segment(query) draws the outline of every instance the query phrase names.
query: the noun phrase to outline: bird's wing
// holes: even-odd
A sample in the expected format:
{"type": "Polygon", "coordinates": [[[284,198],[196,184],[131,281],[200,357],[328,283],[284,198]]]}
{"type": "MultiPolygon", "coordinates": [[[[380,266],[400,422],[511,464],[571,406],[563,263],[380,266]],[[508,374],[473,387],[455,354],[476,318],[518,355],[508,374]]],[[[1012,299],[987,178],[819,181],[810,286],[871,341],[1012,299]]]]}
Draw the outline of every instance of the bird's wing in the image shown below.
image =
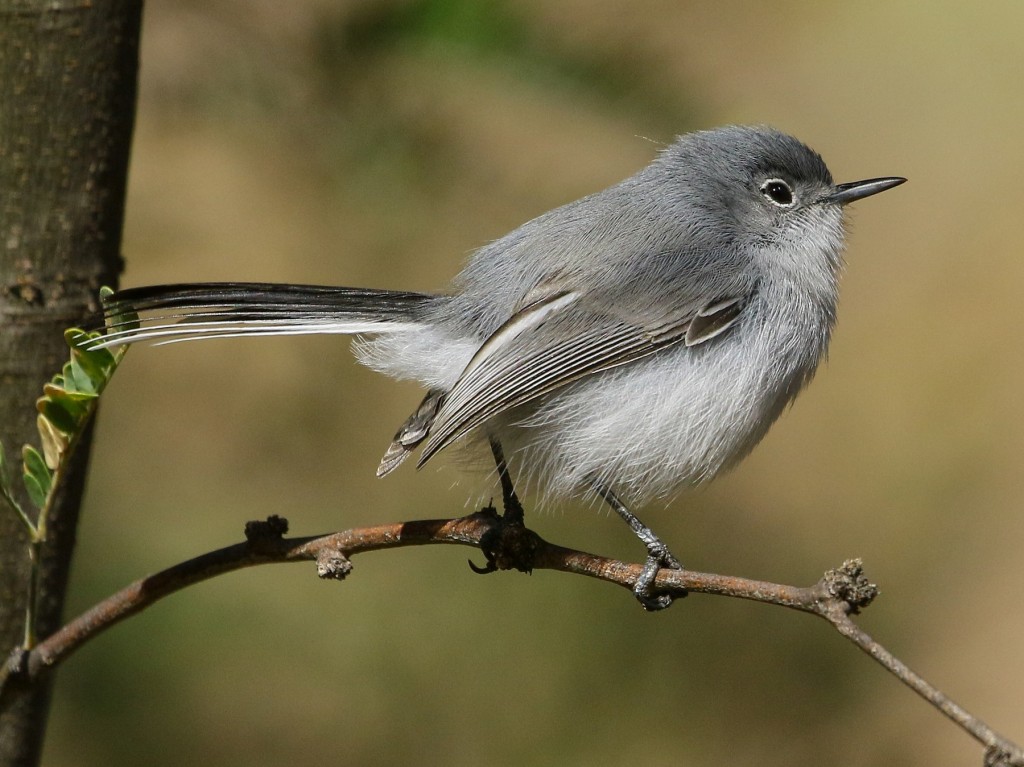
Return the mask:
{"type": "Polygon", "coordinates": [[[725,333],[739,320],[747,294],[718,296],[705,301],[683,302],[659,314],[649,309],[630,312],[610,304],[602,305],[574,291],[555,293],[534,302],[511,317],[480,348],[442,402],[431,425],[418,465],[422,466],[433,455],[494,416],[549,393],[583,377],[646,357],[663,349],[680,344],[697,346],[725,333]]]}

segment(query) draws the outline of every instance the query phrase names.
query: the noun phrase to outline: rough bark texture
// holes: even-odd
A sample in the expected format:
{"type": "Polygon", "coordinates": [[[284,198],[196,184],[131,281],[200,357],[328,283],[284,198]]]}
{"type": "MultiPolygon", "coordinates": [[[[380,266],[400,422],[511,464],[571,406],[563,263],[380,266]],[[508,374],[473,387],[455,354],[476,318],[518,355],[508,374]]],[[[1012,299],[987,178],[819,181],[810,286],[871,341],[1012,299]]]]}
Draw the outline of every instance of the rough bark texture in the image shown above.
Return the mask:
{"type": "MultiPolygon", "coordinates": [[[[66,327],[86,323],[97,307],[97,290],[101,284],[114,285],[121,268],[120,246],[128,160],[135,108],[141,2],[0,1],[0,435],[11,463],[20,466],[20,446],[27,441],[38,445],[33,404],[43,384],[68,358],[61,334],[66,327]]],[[[65,489],[49,518],[49,539],[42,552],[38,628],[41,637],[59,627],[89,449],[87,438],[78,452],[65,489]]],[[[38,764],[49,701],[50,679],[8,686],[0,702],[0,765],[38,764]]],[[[21,643],[29,569],[25,532],[12,511],[0,507],[0,651],[3,655],[21,643]]]]}

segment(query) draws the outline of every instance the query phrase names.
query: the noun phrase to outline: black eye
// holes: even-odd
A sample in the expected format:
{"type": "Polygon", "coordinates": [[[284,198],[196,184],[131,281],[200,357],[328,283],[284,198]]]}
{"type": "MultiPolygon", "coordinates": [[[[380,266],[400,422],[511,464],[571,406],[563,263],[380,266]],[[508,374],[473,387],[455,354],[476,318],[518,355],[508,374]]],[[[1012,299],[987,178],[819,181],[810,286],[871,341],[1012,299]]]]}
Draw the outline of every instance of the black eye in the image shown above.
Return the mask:
{"type": "Polygon", "coordinates": [[[781,207],[789,207],[793,205],[794,201],[794,196],[791,187],[784,181],[780,179],[774,178],[766,181],[761,185],[760,190],[763,195],[773,203],[781,207]]]}

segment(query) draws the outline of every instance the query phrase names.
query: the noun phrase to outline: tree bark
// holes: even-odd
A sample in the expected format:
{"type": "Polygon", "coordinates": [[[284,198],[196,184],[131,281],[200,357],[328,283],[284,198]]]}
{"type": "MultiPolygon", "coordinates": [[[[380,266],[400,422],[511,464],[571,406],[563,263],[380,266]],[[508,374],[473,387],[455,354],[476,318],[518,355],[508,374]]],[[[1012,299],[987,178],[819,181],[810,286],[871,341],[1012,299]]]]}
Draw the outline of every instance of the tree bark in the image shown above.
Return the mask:
{"type": "MultiPolygon", "coordinates": [[[[130,144],[134,120],[142,1],[0,0],[0,434],[11,466],[19,466],[21,444],[38,444],[34,403],[43,385],[68,359],[62,333],[66,327],[88,323],[98,309],[97,289],[104,284],[114,286],[121,267],[120,245],[130,144]]],[[[86,434],[47,522],[48,538],[41,551],[37,630],[43,638],[60,626],[90,443],[86,434]]],[[[0,766],[39,764],[52,679],[8,684],[0,704],[0,766]]],[[[0,508],[0,652],[4,655],[21,644],[30,571],[26,532],[11,510],[0,508]]]]}

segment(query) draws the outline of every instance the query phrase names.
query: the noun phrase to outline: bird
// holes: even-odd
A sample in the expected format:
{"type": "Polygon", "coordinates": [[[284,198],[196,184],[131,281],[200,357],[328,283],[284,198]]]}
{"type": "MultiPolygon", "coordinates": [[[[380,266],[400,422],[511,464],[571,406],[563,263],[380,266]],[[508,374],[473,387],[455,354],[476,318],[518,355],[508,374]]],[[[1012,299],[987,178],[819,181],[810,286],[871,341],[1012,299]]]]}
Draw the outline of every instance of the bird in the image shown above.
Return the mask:
{"type": "Polygon", "coordinates": [[[744,458],[812,377],[825,356],[835,321],[845,237],[845,206],[906,182],[895,175],[837,185],[820,155],[798,139],[767,126],[729,126],[680,135],[640,171],[613,186],[544,213],[474,252],[445,293],[247,282],[183,283],[127,288],[105,300],[106,333],[93,346],[319,333],[356,335],[354,350],[360,363],[394,378],[418,381],[425,389],[422,401],[396,431],[376,471],[381,478],[393,472],[418,449],[417,468],[456,443],[488,445],[504,487],[513,491],[512,477],[536,490],[543,503],[575,497],[600,498],[627,522],[647,549],[647,559],[632,591],[645,610],[661,610],[674,598],[653,588],[658,569],[683,565],[632,509],[712,479],[744,458]]]}

